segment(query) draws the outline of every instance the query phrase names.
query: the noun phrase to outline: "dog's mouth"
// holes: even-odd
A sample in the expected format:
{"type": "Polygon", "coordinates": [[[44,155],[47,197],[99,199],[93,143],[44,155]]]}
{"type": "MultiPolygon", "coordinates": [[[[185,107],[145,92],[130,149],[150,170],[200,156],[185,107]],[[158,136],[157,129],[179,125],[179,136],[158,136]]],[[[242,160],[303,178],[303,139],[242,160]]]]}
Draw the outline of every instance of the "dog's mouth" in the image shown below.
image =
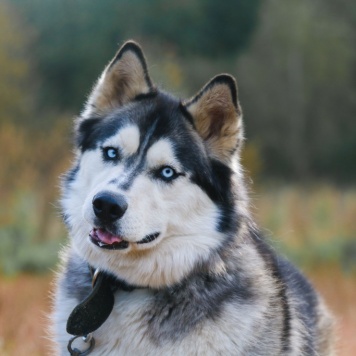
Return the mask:
{"type": "MultiPolygon", "coordinates": [[[[128,248],[129,242],[125,240],[121,236],[113,234],[103,228],[93,228],[89,234],[91,242],[97,246],[104,249],[113,250],[122,250],[128,248]]],[[[146,236],[142,239],[135,243],[137,244],[146,244],[151,242],[155,240],[159,235],[158,231],[157,233],[150,234],[146,236]]]]}

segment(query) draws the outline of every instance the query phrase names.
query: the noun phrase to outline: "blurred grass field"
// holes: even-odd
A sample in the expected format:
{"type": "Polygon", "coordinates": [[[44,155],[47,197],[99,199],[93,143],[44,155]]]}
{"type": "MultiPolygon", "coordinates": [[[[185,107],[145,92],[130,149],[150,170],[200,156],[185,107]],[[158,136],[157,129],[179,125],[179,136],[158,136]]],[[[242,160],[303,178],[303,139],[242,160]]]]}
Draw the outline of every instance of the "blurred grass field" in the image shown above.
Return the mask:
{"type": "Polygon", "coordinates": [[[79,113],[92,84],[120,44],[131,37],[141,43],[149,61],[149,70],[155,83],[182,97],[189,97],[210,78],[221,72],[228,72],[236,76],[244,115],[247,141],[243,153],[243,165],[256,181],[251,198],[252,209],[261,228],[276,250],[286,255],[306,273],[324,296],[339,320],[339,355],[352,356],[356,354],[356,127],[354,120],[356,109],[356,2],[351,0],[232,1],[220,2],[201,0],[177,2],[139,0],[133,2],[110,0],[63,1],[3,0],[0,4],[0,312],[0,355],[49,355],[49,341],[45,338],[50,305],[49,292],[60,246],[66,243],[66,232],[62,223],[58,206],[58,176],[69,167],[72,156],[70,152],[72,118],[79,113]],[[259,184],[274,179],[285,180],[293,184],[259,184]],[[315,185],[320,179],[331,183],[315,185]]]}
{"type": "MultiPolygon", "coordinates": [[[[338,331],[338,354],[342,356],[352,356],[356,347],[356,340],[354,336],[356,329],[356,191],[352,189],[339,189],[324,184],[324,186],[304,188],[289,185],[279,189],[275,186],[259,188],[252,196],[253,210],[260,225],[271,240],[277,250],[289,257],[306,273],[326,300],[337,319],[338,331]]],[[[0,288],[0,355],[49,355],[50,343],[45,337],[48,324],[47,317],[50,307],[50,293],[53,274],[50,270],[56,260],[55,255],[65,233],[64,229],[59,222],[59,217],[53,214],[52,219],[57,222],[52,228],[52,244],[45,244],[40,248],[40,243],[33,241],[34,247],[29,243],[27,248],[35,250],[25,263],[21,254],[12,256],[12,264],[20,263],[24,271],[33,271],[25,273],[13,267],[14,273],[1,277],[0,288]],[[39,266],[35,267],[35,259],[42,255],[38,262],[39,266]],[[36,273],[42,268],[45,273],[36,273]],[[48,257],[44,256],[48,248],[48,257]],[[51,267],[49,261],[53,261],[51,267]]]]}
{"type": "Polygon", "coordinates": [[[355,272],[356,262],[356,189],[340,189],[327,185],[305,187],[286,186],[282,188],[266,187],[259,193],[253,195],[252,200],[253,210],[257,221],[276,248],[284,253],[297,264],[302,267],[309,269],[317,268],[323,265],[338,266],[346,273],[355,272]]]}

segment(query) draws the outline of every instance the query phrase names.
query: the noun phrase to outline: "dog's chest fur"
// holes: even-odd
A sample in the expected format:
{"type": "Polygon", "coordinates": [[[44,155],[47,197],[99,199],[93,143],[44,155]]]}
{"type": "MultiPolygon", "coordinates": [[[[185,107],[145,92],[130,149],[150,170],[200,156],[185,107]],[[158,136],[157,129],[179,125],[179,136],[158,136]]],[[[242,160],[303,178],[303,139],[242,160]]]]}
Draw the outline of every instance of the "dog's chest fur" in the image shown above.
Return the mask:
{"type": "MultiPolygon", "coordinates": [[[[141,288],[129,292],[120,290],[115,293],[115,303],[113,311],[105,323],[93,334],[96,341],[94,355],[107,355],[112,353],[126,355],[215,355],[222,354],[226,355],[247,354],[253,355],[280,354],[283,349],[279,330],[283,329],[282,307],[278,294],[274,279],[266,273],[262,276],[253,272],[226,270],[215,276],[194,274],[181,283],[173,287],[157,290],[141,288]],[[272,321],[274,329],[269,328],[272,321]]],[[[56,310],[62,311],[56,315],[58,332],[64,355],[66,345],[71,336],[64,332],[68,315],[78,302],[90,292],[90,276],[86,263],[72,253],[65,272],[60,277],[56,310]]],[[[232,264],[240,252],[247,258],[254,260],[257,270],[264,263],[251,246],[245,246],[234,256],[230,256],[232,264]]],[[[84,349],[88,346],[78,341],[75,345],[84,349]]]]}

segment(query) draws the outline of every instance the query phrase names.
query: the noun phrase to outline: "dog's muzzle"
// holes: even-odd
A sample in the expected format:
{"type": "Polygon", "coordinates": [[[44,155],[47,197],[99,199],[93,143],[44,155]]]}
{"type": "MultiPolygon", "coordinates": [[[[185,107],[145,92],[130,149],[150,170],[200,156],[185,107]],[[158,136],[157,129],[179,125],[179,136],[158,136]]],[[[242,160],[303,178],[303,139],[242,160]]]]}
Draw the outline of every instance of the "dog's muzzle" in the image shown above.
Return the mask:
{"type": "MultiPolygon", "coordinates": [[[[121,250],[125,249],[129,246],[129,242],[124,239],[124,236],[119,235],[115,230],[115,224],[125,213],[128,207],[127,201],[123,195],[117,194],[107,191],[96,193],[92,201],[92,206],[95,216],[96,216],[95,227],[90,231],[89,236],[92,243],[101,248],[109,250],[121,250]]],[[[157,239],[160,234],[158,231],[145,236],[140,240],[135,242],[140,245],[147,244],[157,239]]]]}

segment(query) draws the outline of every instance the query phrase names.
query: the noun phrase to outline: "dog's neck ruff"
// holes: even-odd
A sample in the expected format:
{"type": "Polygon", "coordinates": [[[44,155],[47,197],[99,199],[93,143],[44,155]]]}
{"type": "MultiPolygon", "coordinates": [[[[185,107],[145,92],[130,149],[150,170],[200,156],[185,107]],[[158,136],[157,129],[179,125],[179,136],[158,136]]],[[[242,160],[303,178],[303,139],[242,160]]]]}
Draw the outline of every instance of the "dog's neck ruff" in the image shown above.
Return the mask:
{"type": "Polygon", "coordinates": [[[69,340],[68,349],[71,355],[86,355],[90,353],[95,346],[95,341],[91,334],[103,324],[111,314],[115,301],[114,292],[120,289],[126,291],[132,291],[135,289],[144,287],[133,286],[106,273],[89,266],[92,277],[92,285],[93,289],[89,295],[73,309],[67,321],[66,331],[70,334],[75,336],[69,340]],[[82,352],[76,348],[72,349],[72,342],[79,337],[83,337],[84,342],[90,342],[88,349],[82,352]]]}

